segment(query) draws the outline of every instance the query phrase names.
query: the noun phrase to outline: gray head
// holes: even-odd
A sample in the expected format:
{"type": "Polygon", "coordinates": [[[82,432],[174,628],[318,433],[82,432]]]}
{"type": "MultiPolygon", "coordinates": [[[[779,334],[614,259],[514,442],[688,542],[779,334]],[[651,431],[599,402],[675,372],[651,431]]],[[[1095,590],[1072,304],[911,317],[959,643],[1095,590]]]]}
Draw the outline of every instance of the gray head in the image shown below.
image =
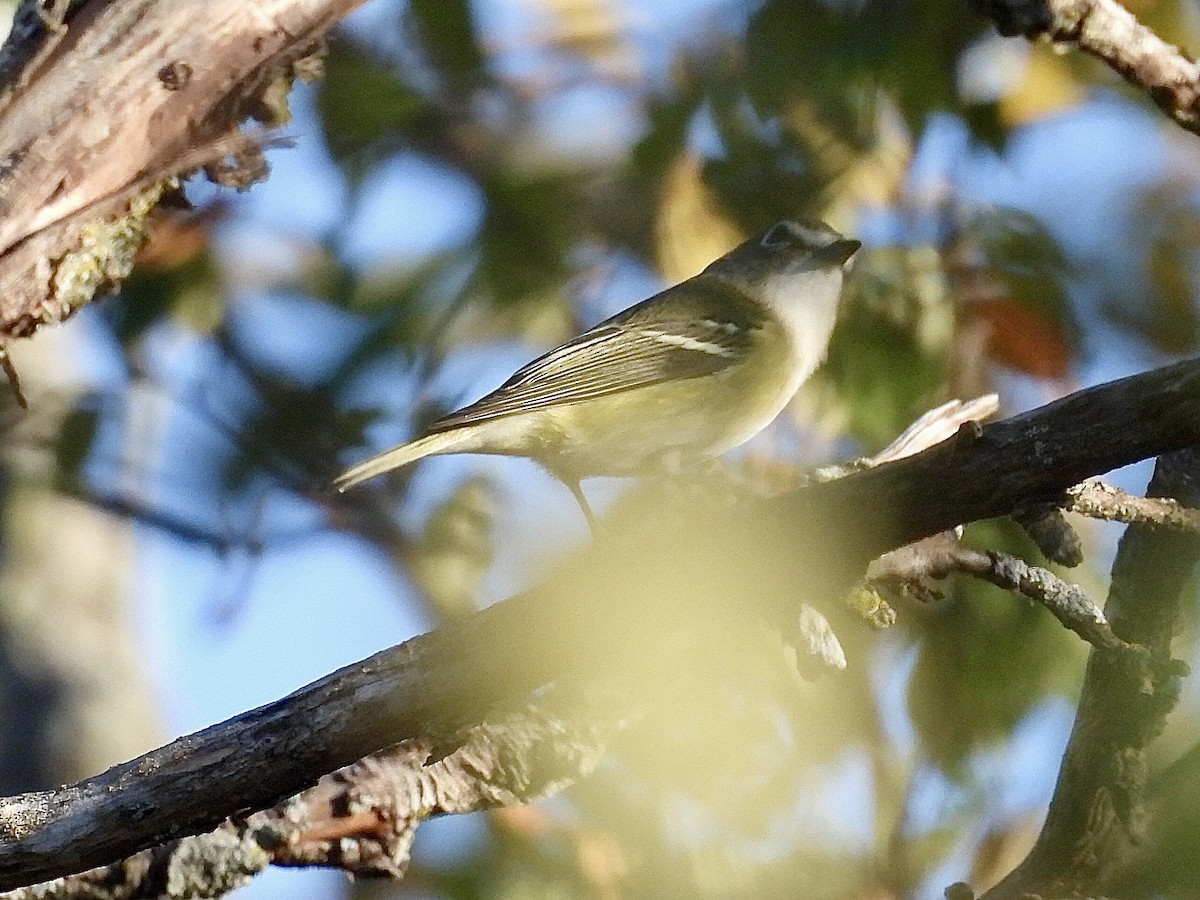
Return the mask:
{"type": "Polygon", "coordinates": [[[809,375],[824,356],[836,318],[844,265],[861,246],[859,241],[845,238],[824,223],[812,220],[785,220],[751,238],[711,264],[701,276],[715,277],[733,284],[771,309],[790,338],[798,362],[793,373],[793,390],[809,375]]]}
{"type": "Polygon", "coordinates": [[[840,268],[862,246],[859,241],[845,238],[827,225],[817,220],[796,219],[781,221],[749,239],[710,265],[704,272],[742,283],[753,282],[775,275],[792,275],[807,271],[840,268]]]}

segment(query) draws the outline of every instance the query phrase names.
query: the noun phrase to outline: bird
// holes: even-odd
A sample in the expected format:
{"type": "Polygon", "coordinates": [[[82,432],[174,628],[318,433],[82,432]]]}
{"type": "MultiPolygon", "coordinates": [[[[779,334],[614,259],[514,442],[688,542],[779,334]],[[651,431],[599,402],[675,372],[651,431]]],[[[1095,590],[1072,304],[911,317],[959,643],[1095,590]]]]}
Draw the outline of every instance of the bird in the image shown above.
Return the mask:
{"type": "Polygon", "coordinates": [[[770,424],[824,359],[836,318],[846,264],[862,246],[818,220],[790,218],[754,235],[688,279],[626,309],[523,366],[494,391],[432,423],[421,435],[350,467],[333,481],[341,493],[368,479],[432,455],[470,453],[531,457],[571,491],[594,533],[595,517],[580,484],[591,476],[632,476],[712,458],[742,444],[770,424]]]}

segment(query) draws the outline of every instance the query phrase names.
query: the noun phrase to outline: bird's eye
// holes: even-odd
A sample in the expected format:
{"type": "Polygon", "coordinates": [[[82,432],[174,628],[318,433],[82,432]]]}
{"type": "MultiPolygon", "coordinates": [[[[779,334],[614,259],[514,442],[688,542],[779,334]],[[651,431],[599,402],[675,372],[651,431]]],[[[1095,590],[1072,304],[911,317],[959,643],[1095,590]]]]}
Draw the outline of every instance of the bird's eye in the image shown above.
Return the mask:
{"type": "Polygon", "coordinates": [[[792,224],[788,222],[779,222],[768,231],[762,238],[761,243],[762,247],[779,247],[791,245],[795,240],[796,236],[794,233],[792,224]]]}

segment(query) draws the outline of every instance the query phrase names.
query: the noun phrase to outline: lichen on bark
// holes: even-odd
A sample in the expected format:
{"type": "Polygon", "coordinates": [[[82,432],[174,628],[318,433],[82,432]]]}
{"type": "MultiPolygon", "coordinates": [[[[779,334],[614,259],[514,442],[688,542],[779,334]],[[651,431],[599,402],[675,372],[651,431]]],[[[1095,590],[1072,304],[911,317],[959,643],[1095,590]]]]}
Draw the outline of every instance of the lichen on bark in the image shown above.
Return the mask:
{"type": "Polygon", "coordinates": [[[165,193],[178,188],[178,179],[170,178],[148,187],[132,199],[125,214],[114,219],[91,222],[82,228],[77,248],[64,254],[52,264],[51,292],[41,305],[41,324],[60,322],[100,294],[115,290],[132,271],[135,257],[148,238],[150,214],[165,193]]]}

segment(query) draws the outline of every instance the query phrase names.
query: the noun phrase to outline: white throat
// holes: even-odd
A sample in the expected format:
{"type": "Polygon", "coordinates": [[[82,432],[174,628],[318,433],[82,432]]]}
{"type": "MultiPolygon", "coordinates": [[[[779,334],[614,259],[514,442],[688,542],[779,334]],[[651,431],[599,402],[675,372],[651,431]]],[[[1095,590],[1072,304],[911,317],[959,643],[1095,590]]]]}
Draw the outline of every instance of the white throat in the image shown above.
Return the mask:
{"type": "Polygon", "coordinates": [[[824,358],[836,318],[844,271],[838,266],[771,275],[761,281],[756,287],[756,293],[769,305],[784,327],[793,348],[797,365],[794,375],[795,389],[814,371],[824,358]]]}

